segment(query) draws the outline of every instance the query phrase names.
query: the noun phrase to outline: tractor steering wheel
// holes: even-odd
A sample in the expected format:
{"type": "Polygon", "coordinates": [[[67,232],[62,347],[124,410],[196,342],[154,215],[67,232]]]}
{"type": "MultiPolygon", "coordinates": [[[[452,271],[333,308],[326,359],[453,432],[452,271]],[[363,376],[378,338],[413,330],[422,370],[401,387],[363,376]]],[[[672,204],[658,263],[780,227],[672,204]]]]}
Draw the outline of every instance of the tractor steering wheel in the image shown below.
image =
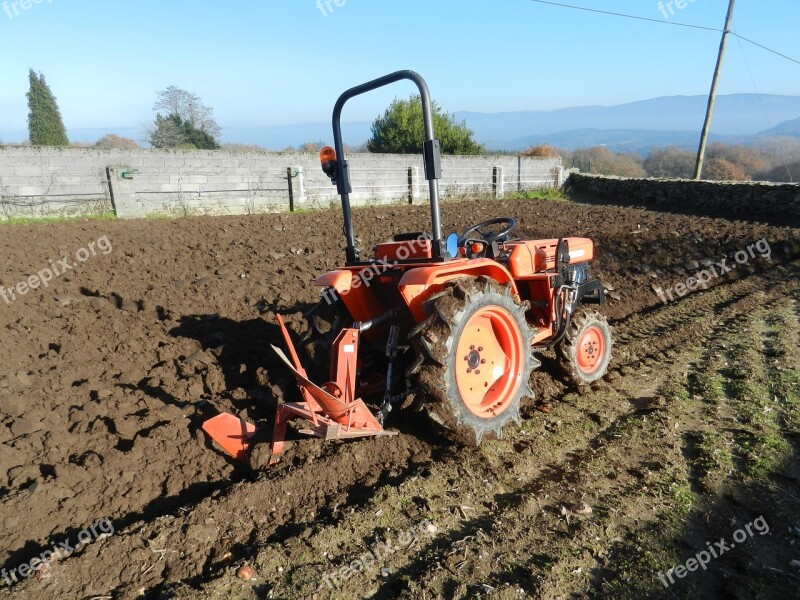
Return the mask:
{"type": "Polygon", "coordinates": [[[498,241],[504,241],[510,233],[516,226],[516,220],[510,217],[498,217],[482,222],[467,229],[459,237],[459,245],[463,244],[470,239],[472,234],[477,233],[489,244],[498,241]],[[505,225],[499,232],[484,232],[482,229],[493,225],[505,225]]]}

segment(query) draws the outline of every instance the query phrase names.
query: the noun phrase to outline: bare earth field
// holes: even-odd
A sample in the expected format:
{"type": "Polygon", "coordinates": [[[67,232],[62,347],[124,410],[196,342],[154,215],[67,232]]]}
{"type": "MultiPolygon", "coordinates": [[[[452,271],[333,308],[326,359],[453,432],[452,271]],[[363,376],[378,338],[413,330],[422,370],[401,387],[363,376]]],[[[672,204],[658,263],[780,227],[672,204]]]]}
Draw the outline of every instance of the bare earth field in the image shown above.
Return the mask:
{"type": "MultiPolygon", "coordinates": [[[[505,214],[517,218],[520,238],[587,235],[599,245],[594,270],[612,294],[603,310],[614,328],[615,348],[610,374],[583,396],[564,384],[548,354],[530,382],[538,397],[524,406],[524,426],[474,448],[456,447],[419,414],[392,416],[398,436],[347,443],[298,440],[275,469],[265,465],[277,401],[296,398],[296,388],[268,346],[280,340],[274,314],[281,312],[298,335],[304,328],[302,314],[319,298],[312,278],[343,260],[340,211],[159,221],[85,221],[0,227],[0,285],[10,288],[65,256],[79,264],[48,284],[0,305],[0,570],[0,598],[584,598],[800,598],[800,524],[800,229],[745,220],[735,221],[561,201],[483,201],[445,203],[442,217],[446,232],[505,214]],[[211,444],[199,428],[204,420],[220,411],[231,411],[256,424],[259,433],[249,467],[238,464],[211,444]],[[671,288],[723,258],[736,267],[712,279],[708,288],[664,304],[652,287],[671,288]],[[55,548],[63,549],[48,565],[27,573],[31,560],[55,548]],[[244,563],[253,569],[251,582],[235,576],[244,563]]],[[[427,206],[357,209],[355,219],[364,250],[398,232],[420,230],[429,222],[427,206]]]]}

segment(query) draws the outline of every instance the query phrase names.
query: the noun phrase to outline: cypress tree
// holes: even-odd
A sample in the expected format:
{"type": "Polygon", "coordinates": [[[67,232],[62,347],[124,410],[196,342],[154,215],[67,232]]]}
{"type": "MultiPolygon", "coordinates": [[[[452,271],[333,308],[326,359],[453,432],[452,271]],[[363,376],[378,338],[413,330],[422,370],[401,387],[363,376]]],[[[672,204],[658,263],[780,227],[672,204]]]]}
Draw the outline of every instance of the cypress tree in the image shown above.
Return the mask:
{"type": "Polygon", "coordinates": [[[30,143],[35,146],[68,146],[69,142],[59,109],[55,98],[41,73],[37,75],[31,68],[29,74],[30,88],[27,94],[29,109],[28,122],[30,143]]]}

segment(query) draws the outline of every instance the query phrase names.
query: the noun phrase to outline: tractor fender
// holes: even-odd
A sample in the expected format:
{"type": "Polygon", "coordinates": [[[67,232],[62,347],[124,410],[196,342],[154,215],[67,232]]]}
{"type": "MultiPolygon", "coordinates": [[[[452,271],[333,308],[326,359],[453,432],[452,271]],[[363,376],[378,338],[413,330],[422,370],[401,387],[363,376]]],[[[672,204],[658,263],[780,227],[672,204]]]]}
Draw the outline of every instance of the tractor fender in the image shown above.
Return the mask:
{"type": "Polygon", "coordinates": [[[335,301],[338,294],[353,319],[357,321],[366,321],[383,314],[384,310],[370,287],[369,279],[360,276],[358,271],[343,269],[338,269],[326,273],[316,278],[314,282],[314,286],[329,288],[322,296],[331,304],[335,301]]]}
{"type": "Polygon", "coordinates": [[[352,286],[352,273],[348,270],[340,269],[327,272],[317,277],[313,284],[318,287],[334,288],[338,294],[344,295],[348,294],[352,286]]]}
{"type": "Polygon", "coordinates": [[[426,316],[424,311],[423,304],[430,296],[440,291],[447,282],[464,277],[474,277],[487,276],[501,285],[507,284],[511,286],[513,295],[518,297],[518,292],[516,284],[510,272],[502,265],[493,260],[483,258],[466,261],[456,261],[418,268],[409,270],[400,280],[398,285],[400,293],[416,321],[421,322],[426,316]]]}

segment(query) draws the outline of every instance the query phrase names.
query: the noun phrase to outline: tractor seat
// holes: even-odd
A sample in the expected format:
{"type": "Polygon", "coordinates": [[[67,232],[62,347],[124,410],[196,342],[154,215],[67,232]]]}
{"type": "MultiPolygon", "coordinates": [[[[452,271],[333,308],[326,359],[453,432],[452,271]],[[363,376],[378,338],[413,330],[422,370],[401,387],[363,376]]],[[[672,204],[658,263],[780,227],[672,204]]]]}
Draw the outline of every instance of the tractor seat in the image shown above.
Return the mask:
{"type": "Polygon", "coordinates": [[[419,239],[430,239],[431,236],[425,232],[420,231],[416,232],[401,233],[395,234],[392,239],[396,242],[411,241],[419,239]]]}
{"type": "Polygon", "coordinates": [[[373,259],[384,262],[400,262],[411,259],[416,260],[432,258],[432,244],[430,238],[421,233],[397,234],[392,241],[379,244],[374,247],[373,254],[373,259]]]}

